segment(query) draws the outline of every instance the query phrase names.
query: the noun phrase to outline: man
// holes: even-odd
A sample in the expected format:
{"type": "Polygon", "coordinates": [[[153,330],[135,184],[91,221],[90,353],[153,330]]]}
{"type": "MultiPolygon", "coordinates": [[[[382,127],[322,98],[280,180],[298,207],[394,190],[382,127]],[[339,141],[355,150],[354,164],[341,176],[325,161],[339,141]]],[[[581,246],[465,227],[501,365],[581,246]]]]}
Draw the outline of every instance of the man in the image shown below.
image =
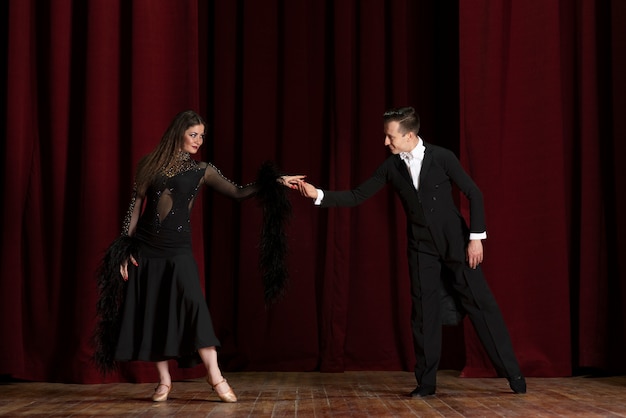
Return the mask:
{"type": "Polygon", "coordinates": [[[403,205],[407,218],[408,248],[412,303],[412,329],[416,360],[415,374],[418,385],[409,395],[413,397],[422,397],[436,394],[436,376],[441,354],[442,325],[441,294],[441,266],[446,266],[453,274],[446,287],[456,298],[470,319],[498,374],[507,379],[514,393],[526,393],[526,383],[519,367],[503,317],[482,273],[480,265],[483,260],[482,239],[486,239],[486,229],[482,193],[465,171],[454,154],[447,149],[426,143],[418,136],[420,124],[419,117],[413,108],[405,107],[384,112],[385,145],[392,153],[370,178],[353,190],[345,191],[323,191],[303,181],[298,184],[302,195],[315,199],[315,203],[324,207],[358,205],[376,193],[387,183],[392,183],[403,205]],[[470,202],[470,225],[469,229],[452,198],[452,182],[462,191],[470,202]]]}

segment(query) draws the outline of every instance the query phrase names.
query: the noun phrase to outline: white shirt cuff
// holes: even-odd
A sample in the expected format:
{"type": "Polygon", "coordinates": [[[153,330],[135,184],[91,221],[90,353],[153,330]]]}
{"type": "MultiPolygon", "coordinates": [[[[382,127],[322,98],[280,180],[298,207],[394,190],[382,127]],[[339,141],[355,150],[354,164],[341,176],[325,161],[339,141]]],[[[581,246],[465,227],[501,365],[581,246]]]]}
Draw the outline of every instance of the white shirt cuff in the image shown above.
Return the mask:
{"type": "Polygon", "coordinates": [[[316,189],[317,191],[317,197],[314,203],[314,204],[318,206],[322,204],[321,203],[324,197],[324,192],[320,189],[316,189]]]}
{"type": "Polygon", "coordinates": [[[487,237],[486,230],[485,232],[479,233],[470,233],[469,239],[471,240],[486,239],[487,237]]]}

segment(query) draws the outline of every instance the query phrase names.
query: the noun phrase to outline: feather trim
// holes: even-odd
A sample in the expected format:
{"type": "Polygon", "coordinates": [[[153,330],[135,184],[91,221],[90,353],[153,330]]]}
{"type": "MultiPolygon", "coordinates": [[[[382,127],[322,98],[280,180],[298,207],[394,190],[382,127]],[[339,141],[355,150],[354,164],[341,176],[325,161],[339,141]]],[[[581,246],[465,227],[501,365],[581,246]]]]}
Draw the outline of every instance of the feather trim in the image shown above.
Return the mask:
{"type": "Polygon", "coordinates": [[[264,298],[267,305],[273,304],[284,296],[288,283],[288,270],[286,262],[288,247],[285,226],[292,213],[292,207],[286,193],[286,188],[275,180],[281,175],[272,162],[265,162],[258,171],[257,182],[259,189],[256,196],[260,201],[263,209],[263,219],[260,237],[260,246],[259,263],[262,274],[262,279],[264,290],[264,298]]]}
{"type": "Polygon", "coordinates": [[[122,279],[120,272],[120,266],[123,262],[128,260],[130,255],[137,255],[136,243],[132,237],[121,235],[110,245],[105,254],[98,269],[97,282],[99,297],[96,308],[97,318],[97,324],[92,338],[95,349],[93,360],[99,371],[103,374],[113,371],[117,366],[114,356],[119,336],[121,317],[121,313],[127,282],[122,279]]]}

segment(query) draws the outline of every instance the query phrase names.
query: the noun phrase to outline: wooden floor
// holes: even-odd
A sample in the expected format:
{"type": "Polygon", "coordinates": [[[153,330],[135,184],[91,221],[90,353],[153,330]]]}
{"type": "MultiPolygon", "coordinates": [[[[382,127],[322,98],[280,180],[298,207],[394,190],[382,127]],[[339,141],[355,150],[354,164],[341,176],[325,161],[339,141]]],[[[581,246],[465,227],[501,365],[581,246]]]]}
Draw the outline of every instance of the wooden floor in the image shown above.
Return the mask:
{"type": "Polygon", "coordinates": [[[410,398],[405,395],[414,388],[413,374],[408,372],[284,373],[245,372],[226,374],[240,400],[235,404],[221,403],[202,379],[175,382],[169,401],[154,404],[150,399],[155,384],[110,384],[88,385],[16,382],[0,384],[0,416],[77,417],[102,417],[113,416],[136,417],[168,416],[185,417],[626,417],[626,376],[612,377],[528,378],[528,394],[516,395],[511,392],[505,379],[493,379],[459,378],[456,371],[440,371],[437,395],[423,399],[410,398]]]}

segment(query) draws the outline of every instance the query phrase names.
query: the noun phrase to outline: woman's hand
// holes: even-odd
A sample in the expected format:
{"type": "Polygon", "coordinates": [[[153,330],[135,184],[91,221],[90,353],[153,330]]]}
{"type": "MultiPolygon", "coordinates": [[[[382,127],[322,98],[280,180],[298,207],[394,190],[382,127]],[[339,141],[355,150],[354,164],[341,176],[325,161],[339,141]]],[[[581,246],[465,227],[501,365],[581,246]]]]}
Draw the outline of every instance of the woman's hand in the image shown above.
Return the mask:
{"type": "Polygon", "coordinates": [[[128,279],[128,261],[130,260],[133,265],[138,266],[138,264],[134,257],[130,255],[128,260],[124,261],[120,266],[120,272],[122,277],[126,282],[128,279]]]}
{"type": "Polygon", "coordinates": [[[277,178],[277,182],[278,182],[284,186],[293,189],[298,189],[298,184],[303,181],[303,179],[307,176],[303,175],[294,175],[292,176],[286,175],[277,178]]]}

